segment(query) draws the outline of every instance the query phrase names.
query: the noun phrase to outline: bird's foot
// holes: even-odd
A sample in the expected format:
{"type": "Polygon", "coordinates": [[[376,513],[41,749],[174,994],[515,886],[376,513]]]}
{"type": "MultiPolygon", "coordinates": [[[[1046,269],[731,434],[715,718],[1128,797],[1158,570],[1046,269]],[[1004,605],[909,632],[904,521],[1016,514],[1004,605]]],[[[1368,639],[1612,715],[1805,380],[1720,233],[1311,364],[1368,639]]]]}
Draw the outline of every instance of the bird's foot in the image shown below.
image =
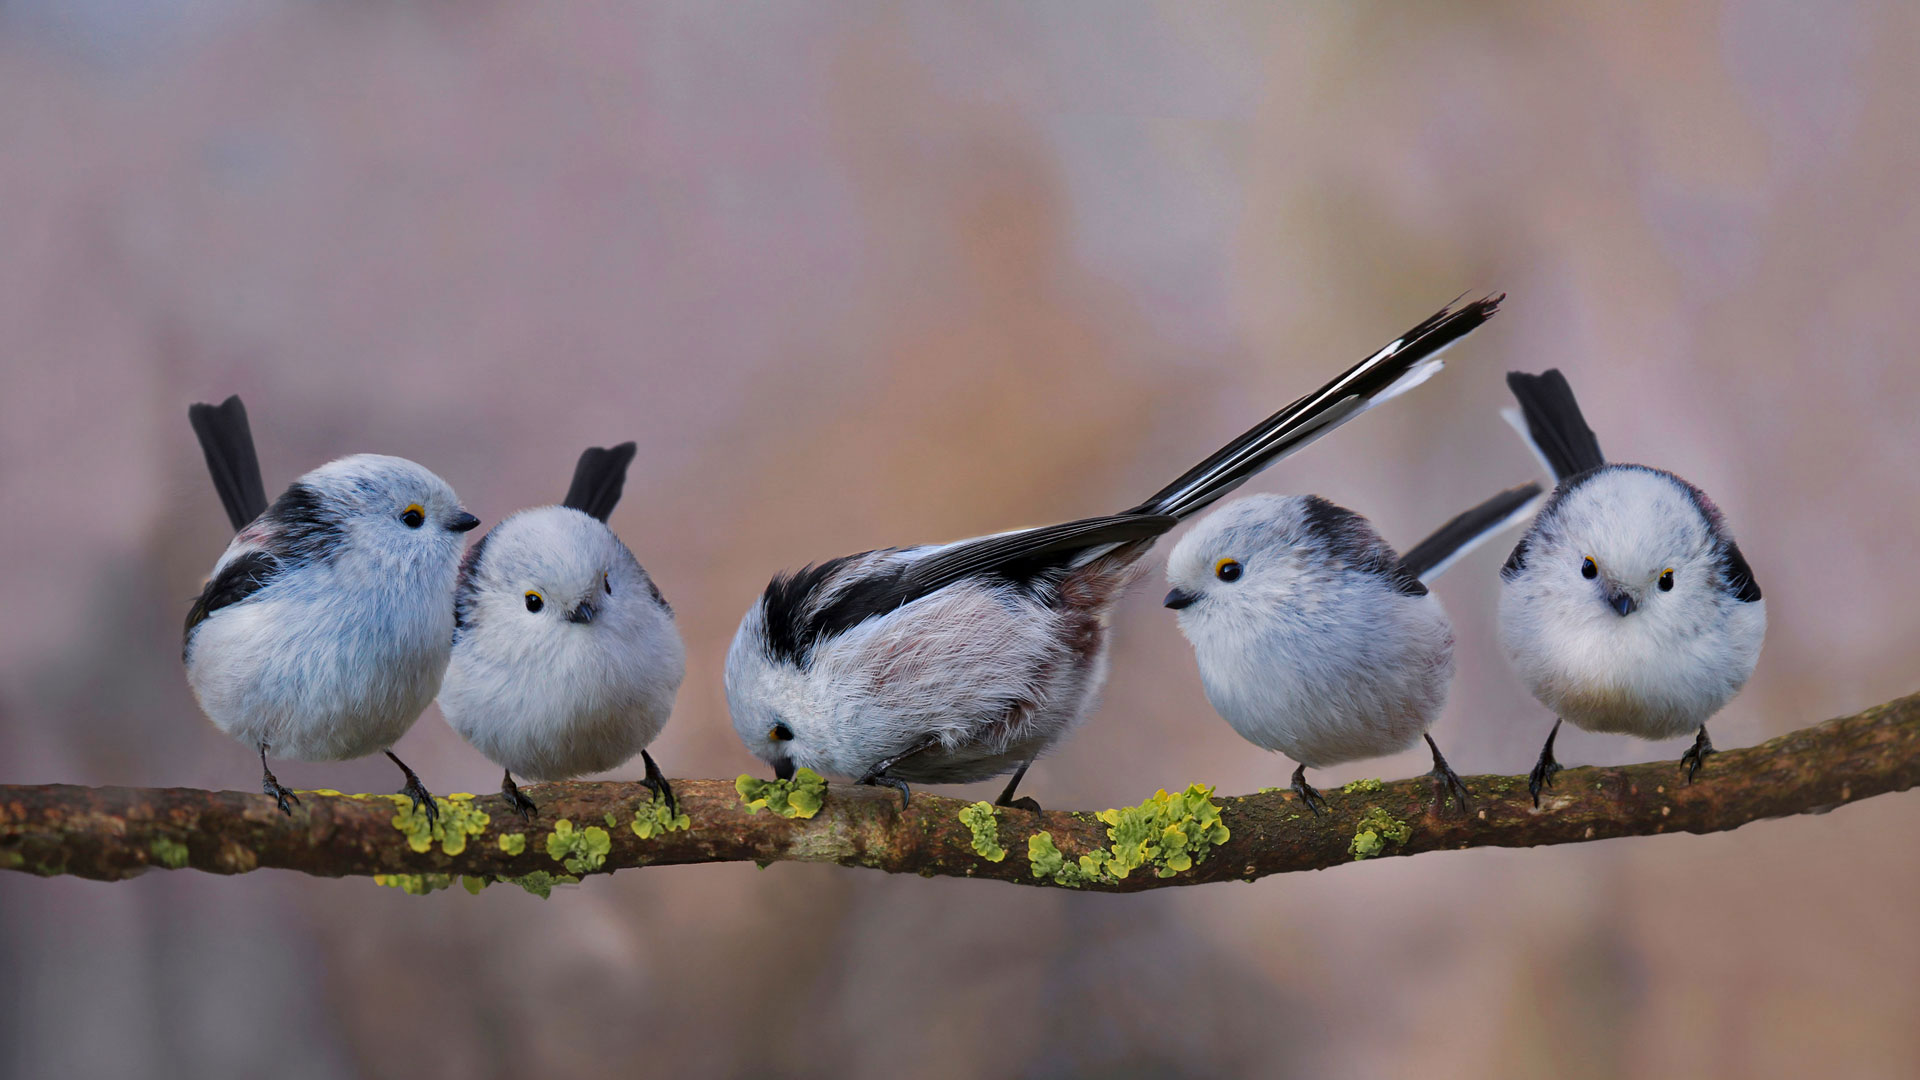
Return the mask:
{"type": "Polygon", "coordinates": [[[902,810],[907,809],[910,803],[910,788],[907,782],[882,772],[873,772],[863,777],[857,782],[862,785],[886,787],[899,791],[902,799],[902,810]]]}
{"type": "Polygon", "coordinates": [[[1291,776],[1291,787],[1308,809],[1317,816],[1327,812],[1327,804],[1323,796],[1305,780],[1305,765],[1299,765],[1291,776]]]}
{"type": "Polygon", "coordinates": [[[1013,794],[1035,759],[1030,756],[1015,772],[994,803],[995,806],[1040,812],[1041,808],[1037,801],[1030,797],[1013,798],[1013,794]]]}
{"type": "Polygon", "coordinates": [[[500,790],[510,809],[517,813],[525,823],[531,823],[538,817],[538,808],[536,803],[518,789],[509,772],[504,775],[500,790]]]}
{"type": "Polygon", "coordinates": [[[425,813],[430,828],[438,824],[438,809],[434,798],[411,768],[399,759],[389,750],[386,754],[403,772],[406,781],[398,793],[408,796],[415,811],[425,813]]]}
{"type": "Polygon", "coordinates": [[[1682,755],[1681,764],[1686,772],[1687,783],[1691,784],[1696,774],[1704,764],[1706,757],[1718,752],[1711,742],[1704,725],[1699,728],[1695,743],[1682,755]]]}
{"type": "Polygon", "coordinates": [[[297,805],[300,800],[292,791],[283,787],[271,771],[266,762],[267,744],[263,742],[259,745],[260,760],[263,772],[262,790],[264,794],[274,799],[277,806],[284,814],[291,815],[289,801],[297,805]]]}
{"type": "Polygon", "coordinates": [[[1557,719],[1535,765],[1529,775],[1529,783],[1528,787],[1534,806],[1538,809],[1541,790],[1551,788],[1555,775],[1562,771],[1562,767],[1554,757],[1553,746],[1561,721],[1557,719]]]}
{"type": "Polygon", "coordinates": [[[1426,740],[1432,752],[1434,768],[1427,774],[1435,780],[1438,799],[1443,808],[1449,792],[1453,797],[1464,814],[1469,808],[1469,792],[1461,779],[1451,768],[1429,734],[1426,740]]]}
{"type": "Polygon", "coordinates": [[[641,783],[650,789],[655,797],[663,801],[669,813],[674,814],[678,812],[675,797],[667,779],[649,754],[643,750],[642,755],[645,768],[645,775],[641,783]]]}
{"type": "Polygon", "coordinates": [[[301,801],[294,792],[282,786],[274,775],[269,771],[264,773],[262,784],[263,793],[274,799],[277,806],[282,812],[291,815],[289,802],[297,804],[301,801]]]}

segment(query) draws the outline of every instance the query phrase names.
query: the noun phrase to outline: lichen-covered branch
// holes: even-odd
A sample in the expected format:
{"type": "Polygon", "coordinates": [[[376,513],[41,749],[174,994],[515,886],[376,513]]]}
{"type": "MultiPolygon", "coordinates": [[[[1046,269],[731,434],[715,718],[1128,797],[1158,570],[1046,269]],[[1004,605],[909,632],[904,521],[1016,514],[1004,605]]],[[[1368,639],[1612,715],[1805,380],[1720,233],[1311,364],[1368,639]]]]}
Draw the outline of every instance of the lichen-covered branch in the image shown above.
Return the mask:
{"type": "Polygon", "coordinates": [[[820,782],[806,772],[795,782],[676,780],[680,814],[670,816],[638,783],[566,783],[532,788],[542,816],[526,825],[496,796],[442,799],[440,824],[431,827],[397,796],[306,792],[290,817],[261,794],[175,789],[0,786],[0,869],[117,881],[155,867],[232,874],[272,867],[325,876],[369,876],[418,892],[461,882],[471,889],[507,880],[544,894],[553,882],[635,867],[691,863],[804,861],[1107,891],[1128,891],[1324,868],[1356,860],[1486,846],[1521,847],[1671,832],[1714,833],[1766,818],[1817,812],[1920,784],[1920,694],[1710,758],[1696,783],[1685,784],[1676,762],[1565,770],[1536,810],[1520,777],[1469,776],[1474,805],[1465,813],[1444,804],[1432,780],[1364,781],[1326,792],[1331,813],[1316,818],[1284,790],[1216,799],[1204,786],[1154,796],[1137,806],[1095,813],[998,809],[919,792],[905,811],[894,791],[820,782]]]}

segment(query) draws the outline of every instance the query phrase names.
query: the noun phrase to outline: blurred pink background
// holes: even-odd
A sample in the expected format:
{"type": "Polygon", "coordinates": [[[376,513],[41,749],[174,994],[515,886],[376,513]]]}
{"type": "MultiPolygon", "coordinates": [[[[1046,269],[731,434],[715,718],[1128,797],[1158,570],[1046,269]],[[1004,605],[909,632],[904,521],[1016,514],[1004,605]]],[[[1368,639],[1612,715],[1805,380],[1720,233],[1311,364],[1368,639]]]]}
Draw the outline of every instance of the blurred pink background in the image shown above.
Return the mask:
{"type": "MultiPolygon", "coordinates": [[[[730,733],[719,676],[734,624],[773,571],[841,553],[1057,521],[1127,506],[1251,423],[1464,291],[1508,290],[1506,311],[1453,353],[1443,377],[1265,474],[1249,490],[1318,492],[1363,512],[1402,547],[1466,504],[1535,474],[1532,459],[1497,417],[1507,368],[1566,368],[1612,456],[1675,468],[1725,508],[1768,596],[1771,637],[1751,685],[1711,726],[1729,748],[1915,690],[1920,369],[1910,353],[1920,276],[1920,11],[1890,3],[1740,3],[1549,10],[1531,5],[723,5],[5,0],[0,23],[0,781],[254,788],[254,759],[198,717],[178,663],[180,617],[228,534],[183,414],[189,401],[246,397],[271,488],[346,451],[402,453],[440,471],[485,520],[559,497],[582,446],[636,438],[642,451],[614,523],[676,605],[689,646],[688,680],[656,756],[671,775],[729,777],[757,767],[730,733]]],[[[541,902],[511,887],[413,898],[365,881],[159,872],[117,885],[0,874],[0,1072],[10,1076],[1221,1076],[1906,1077],[1920,1073],[1920,799],[1911,794],[1733,833],[1450,854],[1117,899],[800,865],[685,867],[598,878],[541,902]]],[[[1283,783],[1292,763],[1244,745],[1211,711],[1154,577],[1122,608],[1106,707],[1026,781],[1049,807],[1111,807],[1197,780],[1233,793],[1283,783]]],[[[1462,773],[1525,771],[1550,723],[1498,655],[1492,609],[1503,540],[1459,563],[1437,587],[1457,623],[1460,675],[1436,735],[1462,773]]],[[[397,749],[437,792],[493,791],[499,773],[430,711],[397,749]]],[[[390,791],[390,764],[279,765],[291,786],[390,791]]],[[[1563,731],[1567,763],[1676,758],[1683,747],[1563,731]]],[[[1413,754],[1325,772],[1322,783],[1424,771],[1413,754]]]]}

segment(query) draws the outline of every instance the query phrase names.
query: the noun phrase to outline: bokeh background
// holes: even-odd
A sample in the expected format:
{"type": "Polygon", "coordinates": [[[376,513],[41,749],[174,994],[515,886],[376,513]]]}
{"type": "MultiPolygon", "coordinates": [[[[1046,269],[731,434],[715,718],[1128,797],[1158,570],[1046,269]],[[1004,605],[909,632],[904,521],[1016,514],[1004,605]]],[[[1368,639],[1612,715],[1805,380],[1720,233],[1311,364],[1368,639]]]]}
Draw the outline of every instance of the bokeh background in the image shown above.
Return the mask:
{"type": "MultiPolygon", "coordinates": [[[[734,623],[773,571],[832,554],[1062,520],[1128,505],[1258,418],[1464,291],[1509,291],[1499,319],[1454,352],[1446,375],[1262,476],[1254,490],[1316,491],[1366,513],[1399,544],[1536,467],[1497,416],[1507,368],[1566,368],[1612,455],[1676,468],[1720,501],[1767,591],[1772,630],[1756,676],[1712,728],[1731,747],[1915,690],[1920,369],[1911,351],[1920,273],[1920,11],[1886,0],[1623,6],[1150,4],[679,5],[122,0],[4,0],[0,24],[0,781],[253,788],[255,761],[198,717],[177,660],[181,613],[228,537],[183,409],[239,391],[251,406],[270,487],[339,453],[377,449],[429,463],[486,519],[559,497],[582,446],[636,438],[642,452],[614,522],[676,604],[689,645],[689,676],[656,755],[674,776],[730,776],[755,767],[729,731],[719,674],[734,623]]],[[[1730,834],[1448,854],[1120,899],[787,864],[632,871],[536,899],[510,887],[415,898],[359,880],[154,873],[121,885],[0,875],[0,1072],[10,1076],[1389,1076],[1913,1076],[1920,1071],[1920,797],[1906,795],[1730,834]]],[[[1292,764],[1244,745],[1207,707],[1189,653],[1150,580],[1123,607],[1106,707],[1027,780],[1048,806],[1114,806],[1196,780],[1233,792],[1282,783],[1292,764]]],[[[1463,773],[1525,771],[1550,721],[1508,672],[1494,639],[1496,542],[1457,566],[1437,587],[1458,624],[1460,674],[1436,734],[1463,773]]],[[[436,791],[492,791],[499,774],[430,711],[398,748],[436,791]]],[[[278,767],[293,786],[390,791],[394,770],[385,761],[278,767]]],[[[1676,758],[1682,748],[1564,731],[1563,762],[1676,758]]],[[[1323,773],[1323,783],[1424,771],[1413,753],[1323,773]]]]}

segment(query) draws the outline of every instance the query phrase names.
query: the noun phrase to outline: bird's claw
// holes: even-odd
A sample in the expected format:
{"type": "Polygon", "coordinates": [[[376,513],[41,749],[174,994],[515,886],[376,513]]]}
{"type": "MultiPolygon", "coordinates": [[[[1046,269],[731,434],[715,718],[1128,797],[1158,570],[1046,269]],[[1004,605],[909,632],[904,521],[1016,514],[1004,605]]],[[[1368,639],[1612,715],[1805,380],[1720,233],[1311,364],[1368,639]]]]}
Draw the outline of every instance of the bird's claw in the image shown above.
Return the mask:
{"type": "Polygon", "coordinates": [[[1528,788],[1534,807],[1538,809],[1540,802],[1540,794],[1543,789],[1551,788],[1555,775],[1562,771],[1562,767],[1555,758],[1553,749],[1561,721],[1558,717],[1529,776],[1528,788]]]}
{"type": "Polygon", "coordinates": [[[262,788],[264,794],[274,799],[278,809],[291,817],[290,803],[299,804],[300,800],[294,792],[282,786],[270,772],[263,777],[262,788]]]}
{"type": "Polygon", "coordinates": [[[649,754],[643,750],[642,755],[645,767],[645,775],[642,782],[656,797],[664,802],[669,814],[677,814],[677,804],[671,787],[667,779],[649,754]]]}
{"type": "Polygon", "coordinates": [[[506,800],[510,809],[519,815],[524,823],[530,824],[538,817],[538,805],[520,790],[509,774],[504,776],[501,788],[501,794],[506,800]]]}
{"type": "Polygon", "coordinates": [[[1682,755],[1681,764],[1685,770],[1687,782],[1691,784],[1708,756],[1719,752],[1712,744],[1705,727],[1703,725],[1699,730],[1694,744],[1682,755]]]}
{"type": "Polygon", "coordinates": [[[902,799],[902,810],[908,809],[910,802],[910,788],[907,782],[883,773],[870,773],[857,782],[862,785],[886,787],[898,790],[902,799]]]}
{"type": "Polygon", "coordinates": [[[1324,797],[1306,781],[1304,774],[1304,766],[1299,766],[1292,775],[1291,788],[1311,812],[1317,816],[1325,814],[1328,808],[1324,797]]]}

